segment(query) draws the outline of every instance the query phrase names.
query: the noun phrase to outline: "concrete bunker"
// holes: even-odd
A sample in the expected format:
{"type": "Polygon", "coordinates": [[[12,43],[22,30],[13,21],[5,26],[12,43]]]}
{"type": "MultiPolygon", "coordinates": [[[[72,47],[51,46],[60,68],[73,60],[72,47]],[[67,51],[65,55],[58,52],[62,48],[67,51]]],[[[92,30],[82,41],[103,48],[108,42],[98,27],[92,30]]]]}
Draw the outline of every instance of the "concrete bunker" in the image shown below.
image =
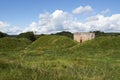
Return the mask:
{"type": "Polygon", "coordinates": [[[90,40],[95,38],[95,33],[83,32],[78,32],[74,33],[74,40],[78,42],[83,43],[85,41],[90,40]]]}

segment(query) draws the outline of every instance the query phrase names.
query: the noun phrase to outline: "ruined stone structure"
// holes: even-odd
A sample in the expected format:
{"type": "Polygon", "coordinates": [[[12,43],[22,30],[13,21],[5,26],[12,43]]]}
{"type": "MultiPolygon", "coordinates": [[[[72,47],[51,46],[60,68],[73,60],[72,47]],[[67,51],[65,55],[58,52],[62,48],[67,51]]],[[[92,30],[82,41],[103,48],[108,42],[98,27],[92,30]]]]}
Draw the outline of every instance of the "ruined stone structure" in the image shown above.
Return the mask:
{"type": "Polygon", "coordinates": [[[82,32],[77,32],[75,33],[74,34],[74,40],[81,43],[85,41],[90,40],[95,38],[95,33],[82,32]]]}

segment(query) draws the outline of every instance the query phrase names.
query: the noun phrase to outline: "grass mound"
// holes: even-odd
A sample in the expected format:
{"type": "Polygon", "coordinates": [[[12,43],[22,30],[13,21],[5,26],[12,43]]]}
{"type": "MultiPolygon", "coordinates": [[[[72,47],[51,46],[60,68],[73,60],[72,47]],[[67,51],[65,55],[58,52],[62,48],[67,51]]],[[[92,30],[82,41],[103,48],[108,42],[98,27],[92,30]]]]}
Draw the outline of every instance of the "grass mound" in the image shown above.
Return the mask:
{"type": "Polygon", "coordinates": [[[99,49],[107,50],[110,49],[120,49],[120,44],[119,40],[120,42],[120,37],[110,36],[106,36],[108,37],[99,37],[95,39],[88,41],[82,44],[81,47],[83,47],[85,49],[86,48],[99,49]]]}
{"type": "Polygon", "coordinates": [[[35,49],[34,50],[49,49],[59,49],[68,48],[73,46],[77,44],[76,42],[69,38],[62,36],[50,35],[46,35],[48,36],[43,36],[41,37],[30,45],[28,49],[33,49],[31,50],[35,49]]]}
{"type": "Polygon", "coordinates": [[[120,45],[119,40],[120,42],[120,37],[101,37],[93,39],[94,40],[87,41],[81,44],[77,43],[70,39],[62,36],[55,36],[51,35],[49,36],[45,36],[41,37],[30,45],[27,49],[22,52],[22,51],[9,52],[3,51],[5,52],[0,52],[0,80],[120,80],[119,71],[120,73],[120,45]],[[34,50],[32,51],[28,52],[30,51],[28,50],[34,50]],[[46,50],[40,50],[42,49],[44,49],[46,50]],[[45,49],[49,49],[50,50],[47,50],[45,49]],[[44,53],[46,54],[41,54],[44,53]]]}
{"type": "Polygon", "coordinates": [[[28,46],[28,45],[32,42],[27,39],[23,38],[17,39],[19,38],[4,37],[6,38],[0,38],[0,51],[10,51],[17,50],[21,50],[28,46]]]}
{"type": "Polygon", "coordinates": [[[113,59],[119,59],[120,57],[120,44],[119,40],[120,42],[120,37],[111,36],[113,37],[109,36],[105,36],[107,37],[99,37],[89,41],[87,41],[81,44],[75,46],[71,48],[70,47],[69,53],[75,53],[71,55],[73,56],[77,56],[86,57],[91,57],[95,59],[96,58],[102,60],[100,59],[104,60],[104,59],[108,60],[112,58],[113,59]]]}

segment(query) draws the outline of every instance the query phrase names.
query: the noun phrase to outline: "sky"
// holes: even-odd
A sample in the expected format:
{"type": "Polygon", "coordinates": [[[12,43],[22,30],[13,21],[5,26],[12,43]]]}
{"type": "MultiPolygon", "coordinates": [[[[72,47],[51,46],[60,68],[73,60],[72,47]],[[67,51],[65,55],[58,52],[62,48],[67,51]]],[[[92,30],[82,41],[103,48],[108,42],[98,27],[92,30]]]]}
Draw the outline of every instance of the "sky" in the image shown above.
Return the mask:
{"type": "Polygon", "coordinates": [[[9,34],[19,34],[25,32],[32,31],[38,34],[54,33],[62,31],[78,32],[86,32],[100,30],[98,31],[111,32],[120,32],[120,0],[0,0],[0,32],[3,32],[9,34]]]}

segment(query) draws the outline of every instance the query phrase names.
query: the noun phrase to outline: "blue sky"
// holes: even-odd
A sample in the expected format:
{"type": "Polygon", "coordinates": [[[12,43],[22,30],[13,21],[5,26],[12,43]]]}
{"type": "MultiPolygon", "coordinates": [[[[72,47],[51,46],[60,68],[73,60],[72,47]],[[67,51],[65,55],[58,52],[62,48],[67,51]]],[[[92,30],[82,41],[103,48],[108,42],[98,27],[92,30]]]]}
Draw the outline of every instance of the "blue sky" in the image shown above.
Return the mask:
{"type": "Polygon", "coordinates": [[[21,32],[29,31],[33,31],[35,30],[39,33],[51,33],[53,32],[67,30],[73,32],[83,31],[98,30],[118,32],[120,31],[120,26],[117,21],[115,24],[115,20],[118,21],[120,21],[119,17],[120,11],[120,0],[0,0],[0,31],[12,34],[17,34],[21,32]],[[97,29],[97,24],[95,25],[93,24],[98,22],[100,24],[101,20],[105,21],[109,20],[114,22],[107,22],[102,25],[104,26],[99,26],[99,24],[97,29]],[[85,20],[90,19],[93,18],[99,18],[99,20],[90,22],[89,22],[85,20]],[[66,24],[63,22],[69,22],[71,23],[70,26],[66,24]],[[59,18],[61,17],[67,17],[67,18],[68,19],[63,18],[59,18]],[[56,19],[53,19],[56,15],[57,15],[56,19]],[[45,18],[49,15],[48,19],[45,18]],[[118,29],[117,30],[114,28],[118,27],[118,29]],[[42,20],[45,19],[46,21],[46,22],[42,20]],[[113,18],[115,18],[115,19],[111,20],[113,18]],[[55,15],[51,15],[54,14],[55,12],[55,15]],[[69,15],[69,18],[67,16],[69,15]],[[109,19],[107,18],[108,16],[109,18],[109,19]],[[116,17],[117,17],[118,17],[117,20],[116,17]],[[62,15],[64,16],[59,16],[62,15]],[[52,26],[47,26],[50,25],[52,26]],[[76,12],[75,10],[76,8],[76,12]],[[44,14],[44,18],[43,16],[44,14]],[[58,22],[56,22],[57,20],[58,22]],[[44,26],[43,24],[44,22],[44,26]],[[106,26],[107,24],[107,28],[106,26]],[[40,17],[41,16],[43,17],[40,17]],[[89,27],[86,27],[87,26],[89,27]],[[110,26],[112,27],[109,27],[110,26]]]}

